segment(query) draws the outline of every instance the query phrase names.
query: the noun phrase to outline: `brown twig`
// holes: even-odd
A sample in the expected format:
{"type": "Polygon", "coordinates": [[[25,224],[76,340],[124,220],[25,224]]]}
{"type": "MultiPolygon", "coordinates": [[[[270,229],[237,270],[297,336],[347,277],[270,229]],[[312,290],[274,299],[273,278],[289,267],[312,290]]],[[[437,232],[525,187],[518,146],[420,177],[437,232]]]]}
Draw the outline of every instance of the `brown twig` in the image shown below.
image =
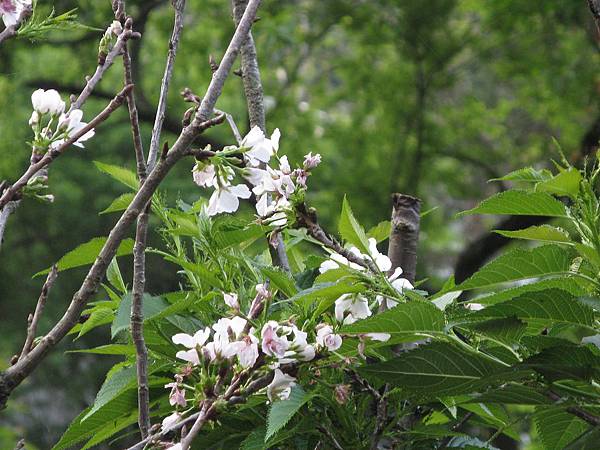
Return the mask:
{"type": "Polygon", "coordinates": [[[415,283],[417,256],[417,248],[419,236],[420,220],[420,207],[421,201],[417,198],[407,195],[397,193],[392,196],[393,204],[392,221],[392,230],[390,236],[387,256],[389,257],[392,263],[391,274],[398,267],[402,267],[404,278],[408,279],[411,283],[415,283]]]}
{"type": "Polygon", "coordinates": [[[296,218],[299,226],[305,228],[309,235],[326,247],[343,256],[349,261],[359,265],[377,274],[379,271],[375,264],[370,259],[362,258],[356,255],[343,247],[336,239],[325,232],[319,224],[317,218],[316,212],[313,208],[308,208],[306,204],[301,204],[296,207],[296,218]]]}
{"type": "Polygon", "coordinates": [[[117,109],[123,104],[128,93],[134,86],[128,85],[121,90],[106,107],[102,112],[101,112],[84,127],[75,133],[63,143],[55,149],[51,149],[38,161],[30,165],[26,171],[13,185],[6,189],[0,198],[0,208],[4,208],[9,202],[16,198],[26,184],[42,169],[46,167],[62,154],[73,144],[88,132],[96,127],[103,122],[117,109]]]}
{"type": "Polygon", "coordinates": [[[152,133],[151,142],[148,157],[148,166],[151,170],[156,162],[160,143],[160,139],[163,123],[165,119],[168,94],[174,66],[177,51],[184,24],[184,12],[186,0],[171,0],[175,11],[175,15],[173,31],[170,39],[166,65],[162,81],[158,105],[152,133]]]}
{"type": "Polygon", "coordinates": [[[50,290],[54,284],[58,275],[58,266],[54,264],[49,273],[43,286],[33,315],[30,315],[28,319],[27,336],[21,353],[19,357],[19,360],[23,359],[32,349],[37,330],[37,326],[47,301],[50,290]]]}
{"type": "MultiPolygon", "coordinates": [[[[143,439],[149,434],[150,426],[148,371],[148,351],[145,343],[143,329],[143,296],[145,289],[145,255],[148,221],[148,209],[147,206],[137,219],[136,233],[133,257],[133,279],[132,300],[130,318],[132,337],[136,352],[136,368],[138,399],[138,425],[143,439]]],[[[140,129],[134,89],[127,94],[127,101],[133,140],[137,174],[140,185],[145,181],[147,174],[146,162],[143,147],[140,129]]],[[[127,43],[124,44],[123,51],[124,85],[133,85],[132,63],[127,43]]],[[[116,20],[121,20],[126,14],[124,0],[118,0],[112,3],[116,20]]],[[[125,22],[125,31],[131,31],[133,21],[129,17],[125,22]]]]}
{"type": "Polygon", "coordinates": [[[190,125],[184,129],[165,157],[159,161],[144,183],[140,188],[109,234],[108,238],[78,291],[74,295],[66,312],[53,328],[28,355],[16,364],[0,374],[0,409],[4,408],[11,393],[26,377],[30,375],[55,345],[62,340],[78,321],[88,301],[97,290],[113,257],[131,225],[146,206],[159,185],[171,169],[184,155],[200,132],[207,128],[216,102],[222,91],[224,83],[242,44],[254,21],[260,0],[251,0],[245,13],[231,40],[218,71],[212,79],[198,112],[190,125]]]}

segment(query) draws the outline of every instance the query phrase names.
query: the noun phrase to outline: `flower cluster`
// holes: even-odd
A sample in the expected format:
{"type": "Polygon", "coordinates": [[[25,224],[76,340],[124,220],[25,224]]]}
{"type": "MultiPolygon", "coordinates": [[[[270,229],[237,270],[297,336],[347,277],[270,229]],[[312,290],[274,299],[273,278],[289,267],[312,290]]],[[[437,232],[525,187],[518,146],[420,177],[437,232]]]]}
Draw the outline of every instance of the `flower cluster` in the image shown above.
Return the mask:
{"type": "Polygon", "coordinates": [[[286,156],[278,156],[281,133],[276,129],[270,138],[266,137],[260,128],[254,127],[242,141],[240,147],[227,147],[208,162],[198,161],[193,170],[193,179],[201,187],[210,187],[215,189],[210,198],[207,211],[210,216],[222,213],[233,213],[239,208],[239,198],[246,199],[254,193],[257,199],[256,210],[263,222],[276,227],[283,227],[287,222],[287,214],[291,209],[290,198],[298,189],[306,189],[306,181],[311,172],[321,161],[320,155],[308,153],[301,168],[292,169],[286,156]],[[237,170],[253,188],[251,192],[246,184],[232,184],[237,170]],[[232,163],[229,156],[241,153],[244,168],[240,169],[238,164],[232,163]],[[277,161],[279,168],[275,169],[268,164],[274,157],[277,161]]]}
{"type": "MultiPolygon", "coordinates": [[[[351,324],[361,319],[365,319],[373,314],[366,297],[360,294],[344,294],[335,301],[335,316],[336,320],[344,324],[351,324]]],[[[384,273],[391,270],[392,264],[389,257],[379,252],[377,248],[377,241],[371,237],[368,241],[369,245],[369,254],[366,255],[362,253],[355,247],[350,247],[349,252],[359,258],[366,260],[372,260],[377,268],[384,273]]],[[[332,253],[329,258],[320,265],[319,269],[320,273],[324,273],[330,270],[337,269],[342,265],[358,271],[365,271],[366,269],[360,265],[350,261],[345,257],[337,253],[332,253]]],[[[401,294],[406,290],[414,288],[410,281],[404,278],[400,278],[402,270],[399,266],[387,279],[392,288],[396,291],[401,294]]],[[[385,309],[392,308],[398,304],[397,301],[382,295],[377,295],[376,300],[378,305],[385,304],[385,309]]],[[[389,334],[383,333],[372,333],[365,335],[374,340],[385,341],[390,338],[389,334]]]]}
{"type": "Polygon", "coordinates": [[[0,0],[0,16],[1,16],[5,26],[8,27],[13,26],[17,24],[21,15],[25,8],[31,7],[33,1],[29,0],[0,0]]]}
{"type": "MultiPolygon", "coordinates": [[[[43,153],[49,148],[53,149],[58,147],[64,143],[69,138],[84,128],[88,124],[82,121],[83,113],[80,109],[72,109],[65,112],[66,105],[57,91],[52,89],[48,90],[39,89],[33,92],[31,99],[33,110],[29,123],[33,130],[35,135],[34,143],[34,150],[38,153],[43,153]]],[[[82,143],[93,137],[95,133],[93,129],[87,132],[77,140],[74,145],[84,148],[82,143]]]]}
{"type": "MultiPolygon", "coordinates": [[[[192,335],[181,333],[172,336],[172,343],[186,348],[175,353],[177,358],[188,363],[181,372],[175,375],[175,380],[165,385],[170,391],[169,399],[171,406],[183,408],[187,407],[186,388],[195,389],[185,383],[185,379],[196,372],[205,373],[211,367],[235,367],[236,361],[240,370],[273,370],[273,379],[265,390],[270,401],[287,400],[297,379],[283,372],[292,363],[311,361],[316,357],[317,352],[334,351],[342,346],[342,337],[335,333],[332,326],[324,323],[318,325],[315,330],[315,343],[308,343],[308,333],[292,323],[282,323],[272,320],[267,321],[261,328],[259,333],[246,318],[240,316],[240,307],[236,293],[223,293],[224,304],[235,312],[235,316],[219,318],[212,326],[200,330],[192,335]]],[[[270,298],[271,294],[265,285],[256,286],[257,296],[250,309],[250,316],[257,300],[264,300],[270,298]]],[[[182,416],[180,412],[175,412],[163,420],[163,429],[178,422],[182,416]]]]}

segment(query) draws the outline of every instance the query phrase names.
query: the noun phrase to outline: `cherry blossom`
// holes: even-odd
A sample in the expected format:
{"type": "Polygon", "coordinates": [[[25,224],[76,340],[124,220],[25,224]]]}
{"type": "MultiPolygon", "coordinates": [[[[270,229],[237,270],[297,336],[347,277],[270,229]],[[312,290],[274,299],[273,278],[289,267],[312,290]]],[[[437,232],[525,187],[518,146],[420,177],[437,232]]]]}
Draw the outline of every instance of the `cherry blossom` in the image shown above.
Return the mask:
{"type": "Polygon", "coordinates": [[[45,114],[49,113],[52,115],[58,115],[63,113],[65,108],[65,103],[61,98],[60,94],[56,90],[52,89],[47,90],[39,89],[34,91],[31,97],[33,109],[40,114],[45,114]]]}
{"type": "Polygon", "coordinates": [[[214,191],[210,198],[207,212],[210,217],[223,212],[229,213],[237,211],[239,204],[239,198],[247,199],[251,196],[251,192],[246,185],[240,184],[239,185],[219,188],[214,191]]]}
{"type": "MultiPolygon", "coordinates": [[[[177,412],[174,412],[174,413],[164,418],[161,425],[162,425],[162,429],[165,430],[171,427],[181,420],[181,414],[177,412]]],[[[175,447],[171,447],[169,448],[173,448],[175,447]]]]}
{"type": "Polygon", "coordinates": [[[172,382],[165,385],[165,388],[172,388],[169,397],[169,401],[171,406],[180,405],[178,406],[185,407],[187,403],[185,397],[185,390],[179,388],[179,382],[172,382]]]}
{"type": "Polygon", "coordinates": [[[15,26],[18,22],[21,14],[26,7],[30,7],[32,3],[31,0],[0,0],[0,15],[6,27],[15,26]]]}
{"type": "Polygon", "coordinates": [[[339,335],[333,333],[333,329],[330,325],[324,324],[319,324],[317,327],[316,341],[317,345],[321,347],[326,347],[330,351],[334,351],[340,348],[342,344],[342,337],[339,335]]]}
{"type": "Polygon", "coordinates": [[[281,327],[276,321],[268,321],[263,327],[261,333],[262,345],[262,350],[266,355],[275,356],[279,358],[283,358],[290,345],[289,341],[282,337],[278,336],[277,332],[281,327]]]}
{"type": "Polygon", "coordinates": [[[243,368],[248,368],[253,366],[258,358],[259,354],[258,349],[258,339],[252,334],[248,334],[239,341],[231,343],[229,347],[230,351],[236,355],[240,364],[243,368]]]}
{"type": "Polygon", "coordinates": [[[312,152],[311,152],[306,155],[305,156],[303,165],[305,170],[310,170],[316,168],[321,162],[321,156],[322,155],[318,154],[313,155],[312,152]]]}
{"type": "Polygon", "coordinates": [[[183,345],[191,350],[185,351],[179,351],[176,353],[176,357],[185,361],[187,361],[195,365],[199,365],[199,357],[197,349],[203,346],[210,336],[210,329],[208,327],[197,332],[193,336],[183,333],[175,334],[172,338],[173,343],[179,345],[183,345]]]}
{"type": "Polygon", "coordinates": [[[225,304],[229,307],[235,310],[239,311],[240,307],[238,299],[238,295],[235,293],[224,293],[223,295],[225,304]]]}
{"type": "Polygon", "coordinates": [[[280,369],[275,369],[273,381],[268,385],[267,390],[267,395],[270,401],[272,401],[276,398],[280,400],[287,400],[291,392],[291,389],[295,384],[296,379],[295,378],[283,373],[280,369]]]}
{"type": "MultiPolygon", "coordinates": [[[[65,132],[69,137],[75,134],[85,127],[87,123],[81,121],[84,113],[79,109],[75,109],[66,114],[62,114],[59,119],[59,130],[65,132]]],[[[95,135],[95,131],[92,129],[87,132],[76,141],[73,145],[83,148],[84,147],[82,143],[86,141],[95,135]]],[[[61,144],[65,140],[60,140],[53,143],[56,146],[61,144]]]]}
{"type": "Polygon", "coordinates": [[[211,164],[208,165],[198,161],[192,171],[193,175],[194,182],[199,186],[204,187],[218,187],[215,166],[211,164]]]}
{"type": "Polygon", "coordinates": [[[278,128],[272,134],[271,139],[266,138],[262,130],[258,126],[254,126],[241,142],[241,146],[250,149],[244,153],[252,166],[257,166],[261,163],[268,163],[270,159],[279,149],[280,132],[278,128]]]}
{"type": "MultiPolygon", "coordinates": [[[[400,278],[400,276],[403,272],[401,268],[397,267],[394,272],[388,279],[388,280],[392,286],[398,293],[403,294],[405,290],[411,290],[415,288],[410,281],[404,278],[400,278]]],[[[389,309],[394,307],[399,303],[395,300],[379,295],[376,298],[377,302],[380,304],[385,301],[386,309],[389,309]]]]}
{"type": "Polygon", "coordinates": [[[346,324],[350,324],[356,322],[357,320],[367,318],[372,314],[367,301],[364,297],[360,295],[344,294],[335,301],[335,316],[337,320],[346,324]]]}

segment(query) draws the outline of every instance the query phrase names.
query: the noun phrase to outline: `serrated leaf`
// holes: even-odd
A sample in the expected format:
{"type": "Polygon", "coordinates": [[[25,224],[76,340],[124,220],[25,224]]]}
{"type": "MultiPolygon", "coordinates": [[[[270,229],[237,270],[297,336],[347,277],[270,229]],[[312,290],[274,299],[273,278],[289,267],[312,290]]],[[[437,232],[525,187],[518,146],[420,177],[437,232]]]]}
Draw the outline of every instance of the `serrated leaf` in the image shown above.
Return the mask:
{"type": "Polygon", "coordinates": [[[562,450],[572,441],[588,429],[587,423],[559,407],[542,406],[537,408],[534,417],[534,421],[545,450],[562,450]]]}
{"type": "Polygon", "coordinates": [[[272,284],[276,287],[288,297],[292,297],[298,293],[298,290],[296,286],[295,281],[288,272],[287,272],[275,267],[261,267],[260,269],[263,275],[269,279],[272,284]]]}
{"type": "Polygon", "coordinates": [[[139,186],[139,182],[135,173],[132,171],[123,167],[118,166],[97,161],[94,161],[94,165],[102,172],[107,174],[116,180],[128,187],[132,189],[137,191],[139,186]]]}
{"type": "MultiPolygon", "coordinates": [[[[96,237],[85,243],[80,245],[73,250],[64,255],[57,263],[58,271],[61,271],[91,264],[95,261],[107,240],[107,237],[96,237]]],[[[132,254],[134,245],[134,240],[129,238],[122,241],[118,248],[115,256],[122,256],[132,254]]],[[[34,277],[47,274],[51,271],[51,267],[35,274],[34,277]]]]}
{"type": "Polygon", "coordinates": [[[444,332],[445,321],[443,313],[435,306],[427,302],[411,301],[411,302],[399,304],[384,312],[368,318],[343,327],[341,332],[345,334],[386,333],[393,335],[412,334],[417,334],[428,335],[444,332]]]}
{"type": "Polygon", "coordinates": [[[533,387],[517,384],[508,384],[508,385],[492,389],[482,394],[475,397],[475,400],[479,402],[490,403],[508,404],[529,405],[541,405],[551,403],[547,396],[539,389],[533,387]]]}
{"type": "Polygon", "coordinates": [[[539,170],[529,167],[516,170],[502,177],[490,180],[491,181],[508,181],[527,182],[531,182],[535,183],[543,181],[550,179],[553,175],[549,170],[545,169],[539,170]]]}
{"type": "Polygon", "coordinates": [[[454,288],[452,290],[467,290],[493,286],[503,283],[553,275],[563,275],[569,272],[573,256],[572,252],[555,245],[545,245],[528,250],[519,248],[512,250],[494,260],[486,265],[468,279],[454,288]]]}
{"type": "Polygon", "coordinates": [[[590,428],[571,442],[563,450],[597,450],[598,444],[600,441],[600,427],[596,427],[594,428],[590,428]]]}
{"type": "Polygon", "coordinates": [[[266,235],[268,229],[259,225],[251,225],[242,229],[227,231],[220,231],[215,233],[214,238],[219,248],[224,249],[236,245],[245,243],[249,241],[251,242],[266,235]]]}
{"type": "Polygon", "coordinates": [[[578,301],[570,294],[564,291],[557,289],[551,289],[542,291],[523,294],[523,295],[514,299],[486,307],[485,309],[470,314],[470,316],[477,317],[493,317],[498,318],[517,317],[526,321],[532,319],[544,321],[548,323],[557,322],[571,323],[584,326],[593,327],[594,321],[594,314],[592,309],[578,301]]]}
{"type": "Polygon", "coordinates": [[[525,323],[515,317],[510,316],[502,318],[489,320],[474,324],[467,324],[466,327],[480,334],[485,338],[488,337],[504,343],[511,344],[518,342],[523,335],[527,327],[525,323]]]}
{"type": "Polygon", "coordinates": [[[509,238],[539,241],[568,244],[573,244],[567,232],[559,228],[545,224],[540,226],[532,226],[525,229],[512,231],[510,230],[494,230],[494,232],[501,235],[509,238]]]}
{"type": "Polygon", "coordinates": [[[279,431],[284,428],[289,421],[311,397],[311,396],[304,392],[304,390],[297,385],[292,388],[289,398],[286,400],[281,400],[273,402],[269,410],[267,421],[267,430],[264,439],[265,443],[279,431]]]}
{"type": "Polygon", "coordinates": [[[134,193],[125,193],[114,199],[108,207],[98,214],[105,214],[114,212],[118,212],[126,210],[129,206],[135,195],[134,193]]]}
{"type": "Polygon", "coordinates": [[[382,221],[375,226],[370,229],[367,233],[367,238],[373,238],[379,243],[389,238],[391,232],[392,226],[391,221],[382,221]]]}
{"type": "Polygon", "coordinates": [[[486,386],[488,382],[486,378],[496,375],[506,368],[504,365],[474,353],[468,352],[452,344],[440,342],[434,342],[403,354],[393,359],[383,362],[366,365],[358,369],[361,373],[371,375],[416,393],[431,395],[441,395],[464,394],[486,386]]]}
{"type": "Polygon", "coordinates": [[[566,217],[566,210],[564,205],[549,194],[542,192],[532,192],[517,190],[509,190],[497,194],[483,201],[475,208],[459,213],[458,216],[474,214],[517,215],[557,217],[566,217]]]}
{"type": "Polygon", "coordinates": [[[349,203],[346,197],[344,197],[341,214],[338,227],[338,230],[343,239],[357,248],[364,254],[369,254],[369,246],[367,237],[365,232],[354,216],[349,203]]]}
{"type": "Polygon", "coordinates": [[[579,192],[579,188],[582,177],[578,169],[571,168],[562,171],[552,178],[541,182],[536,185],[535,190],[541,192],[548,192],[560,196],[568,196],[572,198],[575,198],[579,192]]]}
{"type": "Polygon", "coordinates": [[[88,353],[92,354],[113,355],[122,355],[126,356],[135,355],[135,348],[133,345],[115,344],[110,344],[88,349],[71,350],[66,353],[88,353]]]}
{"type": "Polygon", "coordinates": [[[96,413],[83,423],[82,419],[90,413],[91,407],[86,409],[74,419],[60,439],[51,450],[65,450],[93,435],[97,431],[103,428],[106,424],[117,420],[125,414],[131,411],[135,411],[137,407],[137,389],[130,389],[119,396],[106,403],[96,411],[96,413]]]}
{"type": "Polygon", "coordinates": [[[102,325],[108,324],[112,322],[114,318],[114,312],[112,308],[102,307],[98,308],[95,308],[91,313],[89,317],[82,325],[80,329],[78,334],[77,339],[83,336],[92,330],[102,325]]]}
{"type": "Polygon", "coordinates": [[[84,422],[102,407],[115,398],[128,388],[132,387],[136,382],[137,373],[135,365],[132,367],[125,367],[113,374],[110,378],[106,379],[96,396],[96,398],[92,407],[86,415],[82,417],[81,421],[84,422]]]}
{"type": "Polygon", "coordinates": [[[523,285],[513,288],[504,290],[491,294],[487,294],[473,299],[472,302],[484,305],[490,305],[503,302],[519,296],[528,292],[536,292],[551,289],[559,289],[569,293],[575,296],[583,296],[587,291],[581,287],[579,281],[573,278],[551,278],[523,285]]]}
{"type": "Polygon", "coordinates": [[[118,264],[116,256],[110,263],[106,273],[106,277],[113,287],[117,288],[123,295],[127,290],[121,273],[118,264]]]}
{"type": "Polygon", "coordinates": [[[267,448],[265,444],[265,436],[266,432],[265,428],[258,428],[247,436],[242,442],[240,446],[240,450],[264,450],[267,448]]]}
{"type": "Polygon", "coordinates": [[[600,363],[600,356],[596,355],[589,349],[585,347],[572,345],[558,345],[545,349],[541,352],[526,359],[521,365],[523,368],[536,370],[549,380],[577,379],[588,380],[599,375],[600,363]]]}
{"type": "MultiPolygon", "coordinates": [[[[130,324],[130,320],[132,299],[132,293],[127,293],[122,299],[111,327],[111,337],[114,339],[121,331],[129,328],[130,324]]],[[[154,296],[144,293],[142,301],[142,308],[144,321],[151,319],[165,309],[170,306],[165,300],[160,297],[154,296]]]]}

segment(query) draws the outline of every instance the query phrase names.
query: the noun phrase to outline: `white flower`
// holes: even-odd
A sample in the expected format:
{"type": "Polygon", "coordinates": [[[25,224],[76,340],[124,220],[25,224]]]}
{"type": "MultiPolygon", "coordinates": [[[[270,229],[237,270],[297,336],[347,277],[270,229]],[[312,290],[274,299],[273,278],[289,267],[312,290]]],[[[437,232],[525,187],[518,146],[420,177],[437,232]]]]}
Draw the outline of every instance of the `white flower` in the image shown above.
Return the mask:
{"type": "Polygon", "coordinates": [[[188,334],[182,333],[175,334],[172,338],[172,342],[177,345],[183,345],[188,348],[191,349],[204,345],[208,339],[210,335],[210,328],[206,327],[204,330],[200,330],[196,332],[193,336],[188,334]]]}
{"type": "Polygon", "coordinates": [[[265,218],[264,223],[267,223],[272,226],[277,227],[284,227],[287,223],[287,211],[291,209],[291,203],[284,197],[280,197],[276,200],[269,203],[268,194],[264,193],[258,200],[256,206],[257,213],[261,218],[265,218]]]}
{"type": "Polygon", "coordinates": [[[291,392],[291,388],[295,385],[295,378],[283,373],[280,369],[275,369],[273,381],[268,385],[267,390],[267,395],[270,401],[273,401],[275,397],[281,400],[287,400],[291,392]]]}
{"type": "Polygon", "coordinates": [[[312,152],[311,152],[305,156],[303,165],[305,170],[310,170],[316,168],[321,162],[321,155],[319,154],[312,155],[312,152]]]}
{"type": "Polygon", "coordinates": [[[237,310],[239,310],[240,307],[238,299],[238,295],[235,293],[224,293],[223,295],[225,304],[231,308],[237,310]]]}
{"type": "Polygon", "coordinates": [[[364,335],[366,336],[373,340],[378,341],[385,342],[389,340],[391,336],[390,334],[386,333],[368,333],[364,335]]]}
{"type": "MultiPolygon", "coordinates": [[[[394,272],[388,279],[395,290],[401,294],[403,294],[405,290],[410,290],[414,289],[414,287],[409,280],[400,277],[403,271],[399,266],[394,272]]],[[[384,300],[386,303],[386,308],[389,309],[395,307],[398,303],[396,300],[378,295],[376,298],[377,301],[380,305],[384,300]]]]}
{"type": "Polygon", "coordinates": [[[205,166],[202,162],[197,162],[194,168],[192,169],[194,182],[199,186],[204,187],[218,187],[216,174],[214,165],[210,164],[205,166]]]}
{"type": "MultiPolygon", "coordinates": [[[[345,265],[353,269],[361,271],[366,270],[361,265],[351,262],[345,257],[337,253],[333,253],[329,256],[329,260],[325,261],[321,264],[319,269],[320,273],[339,268],[340,264],[345,265]]],[[[349,252],[355,255],[360,258],[364,258],[364,255],[355,247],[350,247],[349,252]]]]}
{"type": "Polygon", "coordinates": [[[255,363],[259,355],[258,350],[258,339],[252,334],[248,334],[242,338],[242,340],[231,343],[229,347],[229,351],[233,357],[233,355],[237,355],[240,365],[244,368],[252,367],[255,363]]]}
{"type": "Polygon", "coordinates": [[[479,311],[485,308],[484,307],[482,304],[476,303],[466,303],[465,306],[468,309],[472,311],[479,311]]]}
{"type": "Polygon", "coordinates": [[[389,257],[379,252],[377,248],[377,241],[373,238],[368,238],[369,247],[369,251],[370,255],[381,272],[386,272],[390,270],[392,266],[391,259],[390,261],[389,257]]]}
{"type": "Polygon", "coordinates": [[[225,187],[221,187],[215,190],[210,199],[207,212],[210,217],[223,212],[230,213],[235,212],[239,206],[239,198],[247,199],[251,196],[251,192],[246,185],[241,184],[235,186],[225,187]]]}
{"type": "Polygon", "coordinates": [[[337,320],[346,324],[350,324],[356,322],[356,320],[367,318],[372,314],[369,308],[367,300],[363,297],[359,295],[344,294],[335,301],[335,316],[337,320]]]}
{"type": "MultiPolygon", "coordinates": [[[[286,364],[296,360],[307,361],[314,359],[316,353],[314,346],[307,343],[307,333],[299,329],[294,325],[290,328],[294,335],[294,338],[289,345],[289,350],[285,352],[284,357],[278,361],[282,364],[286,364]]],[[[284,333],[291,334],[285,327],[281,327],[284,333]]]]}
{"type": "Polygon", "coordinates": [[[236,340],[240,338],[245,328],[247,323],[246,319],[242,319],[244,318],[238,316],[231,318],[222,318],[217,321],[212,327],[216,334],[224,339],[228,340],[232,337],[232,340],[236,340]]]}
{"type": "Polygon", "coordinates": [[[279,171],[267,166],[265,173],[253,172],[253,181],[260,181],[252,190],[257,197],[269,192],[288,198],[295,192],[295,185],[291,177],[291,171],[285,171],[290,168],[287,159],[282,158],[282,165],[279,171]]]}
{"type": "Polygon", "coordinates": [[[34,110],[41,114],[49,113],[52,115],[57,115],[62,114],[65,108],[65,102],[61,98],[60,94],[56,90],[52,89],[46,91],[42,89],[34,91],[31,98],[34,110]]]}
{"type": "Polygon", "coordinates": [[[179,345],[183,345],[191,350],[183,351],[179,351],[176,353],[176,357],[183,360],[191,363],[194,365],[199,365],[199,358],[197,348],[202,347],[208,339],[210,334],[210,330],[208,327],[197,332],[193,336],[183,333],[176,334],[172,338],[173,343],[179,345]]]}
{"type": "Polygon", "coordinates": [[[321,347],[326,347],[330,351],[334,351],[340,348],[342,344],[342,337],[339,335],[333,333],[333,329],[330,325],[320,324],[317,328],[316,343],[321,347]]]}
{"type": "Polygon", "coordinates": [[[269,321],[263,326],[261,334],[262,344],[262,349],[265,354],[271,356],[275,356],[279,358],[283,358],[290,345],[287,339],[278,336],[277,332],[281,328],[277,322],[273,321],[269,321]]]}
{"type": "Polygon", "coordinates": [[[6,27],[8,27],[16,25],[18,21],[21,14],[26,6],[31,6],[31,0],[0,0],[0,15],[6,27]]]}
{"type": "MultiPolygon", "coordinates": [[[[177,412],[174,412],[174,413],[164,418],[162,422],[162,429],[165,430],[171,427],[177,423],[181,418],[181,414],[177,412]]],[[[174,447],[169,447],[172,448],[174,447]]]]}
{"type": "Polygon", "coordinates": [[[276,129],[273,133],[270,139],[266,138],[262,130],[258,126],[254,126],[250,131],[243,139],[241,145],[242,147],[251,149],[245,152],[246,157],[250,160],[251,165],[256,166],[262,163],[268,163],[272,155],[278,151],[280,135],[279,129],[276,129]]]}
{"type": "MultiPolygon", "coordinates": [[[[87,125],[87,123],[81,121],[83,116],[83,112],[79,109],[75,109],[67,114],[61,114],[59,121],[59,128],[65,131],[69,137],[70,137],[77,133],[87,125]]],[[[82,148],[84,147],[82,142],[86,141],[95,135],[95,131],[92,129],[87,132],[77,140],[74,144],[75,145],[82,148]]]]}
{"type": "Polygon", "coordinates": [[[40,115],[37,111],[33,110],[32,114],[29,121],[29,125],[33,128],[38,125],[38,124],[40,120],[40,115]]]}

